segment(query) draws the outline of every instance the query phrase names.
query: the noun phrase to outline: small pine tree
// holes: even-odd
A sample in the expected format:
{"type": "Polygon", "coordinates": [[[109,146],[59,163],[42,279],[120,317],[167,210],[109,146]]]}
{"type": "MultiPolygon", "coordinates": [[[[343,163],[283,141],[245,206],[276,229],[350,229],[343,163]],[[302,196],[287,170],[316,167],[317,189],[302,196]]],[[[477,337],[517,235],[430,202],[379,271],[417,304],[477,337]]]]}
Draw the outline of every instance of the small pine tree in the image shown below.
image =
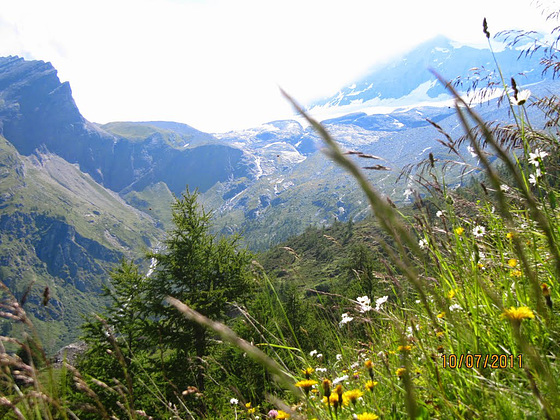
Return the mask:
{"type": "Polygon", "coordinates": [[[249,292],[248,269],[251,258],[250,254],[238,246],[238,238],[220,238],[210,233],[210,215],[203,210],[197,202],[197,193],[190,194],[188,190],[172,204],[172,220],[175,227],[169,232],[163,249],[148,256],[156,260],[156,270],[146,283],[147,292],[145,305],[146,315],[155,320],[152,336],[156,343],[174,352],[175,362],[182,367],[181,372],[168,372],[168,376],[178,385],[185,381],[185,364],[194,354],[196,383],[200,391],[204,390],[204,368],[202,360],[208,354],[209,334],[203,327],[186,319],[182,314],[165,302],[167,296],[175,297],[212,320],[224,320],[227,316],[229,303],[240,299],[249,292]]]}
{"type": "Polygon", "coordinates": [[[141,313],[144,301],[144,289],[145,279],[134,262],[123,259],[118,267],[112,270],[110,274],[110,286],[104,288],[103,294],[108,297],[110,302],[105,310],[94,320],[83,324],[82,329],[84,333],[83,338],[91,347],[97,345],[110,349],[114,345],[108,340],[109,334],[105,330],[110,329],[110,333],[121,349],[126,358],[130,360],[135,352],[146,345],[142,343],[141,338],[147,322],[141,313]]]}

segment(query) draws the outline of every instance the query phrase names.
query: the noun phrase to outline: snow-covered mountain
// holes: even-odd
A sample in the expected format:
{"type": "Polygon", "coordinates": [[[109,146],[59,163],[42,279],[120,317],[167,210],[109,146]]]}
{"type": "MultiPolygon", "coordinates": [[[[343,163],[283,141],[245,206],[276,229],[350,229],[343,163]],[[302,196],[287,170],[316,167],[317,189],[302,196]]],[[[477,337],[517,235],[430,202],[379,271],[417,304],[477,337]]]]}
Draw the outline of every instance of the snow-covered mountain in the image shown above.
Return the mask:
{"type": "Polygon", "coordinates": [[[489,48],[479,48],[459,44],[440,35],[418,46],[402,57],[385,66],[376,68],[359,80],[354,81],[342,88],[333,96],[322,99],[311,104],[308,108],[311,113],[319,116],[332,115],[343,115],[353,112],[364,111],[370,114],[385,113],[389,108],[429,105],[443,105],[450,97],[444,86],[436,80],[433,71],[450,81],[458,81],[460,90],[465,91],[475,83],[482,87],[489,81],[498,85],[502,85],[496,63],[500,65],[507,83],[514,77],[519,85],[531,84],[543,80],[538,56],[520,57],[520,50],[504,46],[495,53],[495,60],[489,48]]]}

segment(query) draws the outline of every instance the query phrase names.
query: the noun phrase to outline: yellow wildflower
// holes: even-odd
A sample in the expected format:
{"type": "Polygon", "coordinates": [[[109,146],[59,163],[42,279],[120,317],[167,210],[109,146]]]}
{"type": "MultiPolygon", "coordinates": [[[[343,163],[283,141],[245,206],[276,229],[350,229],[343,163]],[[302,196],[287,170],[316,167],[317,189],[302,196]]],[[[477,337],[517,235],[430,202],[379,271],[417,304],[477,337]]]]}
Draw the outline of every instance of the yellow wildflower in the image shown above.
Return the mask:
{"type": "Polygon", "coordinates": [[[407,352],[411,350],[412,348],[412,346],[410,345],[402,345],[398,347],[398,351],[405,352],[407,352]]]}
{"type": "Polygon", "coordinates": [[[373,388],[378,385],[378,382],[372,380],[368,380],[365,385],[365,388],[369,391],[373,391],[373,388]]]}
{"type": "Polygon", "coordinates": [[[396,374],[399,378],[403,376],[406,371],[406,369],[404,368],[400,368],[396,370],[396,374]]]}
{"type": "Polygon", "coordinates": [[[338,395],[342,395],[343,391],[341,390],[343,389],[341,384],[340,384],[336,386],[335,391],[338,395]]]}
{"type": "Polygon", "coordinates": [[[456,294],[456,291],[453,289],[448,292],[447,297],[450,299],[454,298],[456,294]]]}
{"type": "Polygon", "coordinates": [[[329,397],[325,396],[323,397],[323,401],[325,404],[329,404],[335,407],[338,407],[339,402],[339,398],[338,394],[334,393],[331,393],[329,397]]]}
{"type": "Polygon", "coordinates": [[[543,296],[545,297],[545,301],[547,305],[551,310],[553,306],[553,303],[550,295],[551,293],[549,286],[545,283],[542,283],[541,285],[543,296]]]}
{"type": "Polygon", "coordinates": [[[344,404],[347,405],[350,401],[354,406],[356,403],[357,399],[363,396],[363,392],[361,390],[357,389],[352,389],[354,390],[349,390],[343,393],[343,396],[342,394],[344,404]]]}
{"type": "Polygon", "coordinates": [[[515,235],[511,232],[508,232],[506,236],[506,238],[511,240],[514,236],[515,235]]]}
{"type": "Polygon", "coordinates": [[[278,415],[277,413],[276,419],[288,419],[290,416],[291,415],[281,410],[278,410],[278,415]]]}
{"type": "Polygon", "coordinates": [[[504,311],[501,316],[503,318],[507,318],[511,320],[520,323],[524,319],[534,319],[534,314],[531,309],[525,306],[516,308],[512,306],[508,309],[504,309],[504,311]]]}
{"type": "Polygon", "coordinates": [[[374,377],[373,366],[373,362],[370,360],[366,360],[365,363],[365,367],[367,368],[369,376],[373,382],[374,377]]]}
{"type": "Polygon", "coordinates": [[[465,229],[462,227],[457,227],[459,228],[455,228],[454,231],[458,236],[460,236],[464,233],[465,229]]]}
{"type": "Polygon", "coordinates": [[[522,272],[520,270],[516,269],[510,272],[510,276],[515,277],[520,277],[522,276],[522,272]]]}
{"type": "Polygon", "coordinates": [[[307,380],[308,379],[309,379],[311,375],[314,371],[314,369],[310,367],[306,367],[308,368],[302,370],[302,372],[307,380]]]}
{"type": "Polygon", "coordinates": [[[359,420],[376,420],[380,417],[372,413],[363,412],[365,413],[357,414],[356,418],[359,420]]]}
{"type": "Polygon", "coordinates": [[[515,268],[517,266],[518,262],[518,260],[513,258],[508,260],[508,265],[513,268],[515,268]]]}
{"type": "Polygon", "coordinates": [[[437,318],[441,319],[445,317],[445,311],[440,312],[437,316],[437,318]]]}
{"type": "Polygon", "coordinates": [[[315,380],[305,379],[307,380],[302,380],[297,382],[294,386],[299,387],[305,391],[306,393],[307,394],[312,387],[318,383],[316,380],[315,380]]]}

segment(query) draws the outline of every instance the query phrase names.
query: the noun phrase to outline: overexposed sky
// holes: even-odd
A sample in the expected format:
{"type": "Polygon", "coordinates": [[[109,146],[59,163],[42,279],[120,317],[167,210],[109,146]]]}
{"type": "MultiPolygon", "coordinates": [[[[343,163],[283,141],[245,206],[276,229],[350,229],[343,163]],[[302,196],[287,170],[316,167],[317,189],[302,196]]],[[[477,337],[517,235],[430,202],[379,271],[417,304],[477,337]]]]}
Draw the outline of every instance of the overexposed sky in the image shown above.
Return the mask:
{"type": "Polygon", "coordinates": [[[61,80],[70,82],[76,102],[84,117],[93,122],[163,120],[183,122],[203,131],[218,132],[251,127],[268,121],[290,117],[293,111],[279,92],[279,85],[302,103],[334,94],[338,89],[365,74],[370,69],[438,34],[442,34],[460,42],[485,44],[481,20],[486,16],[492,33],[507,29],[548,30],[560,23],[545,21],[539,3],[546,9],[555,8],[556,1],[506,0],[391,0],[383,2],[376,0],[94,0],[0,0],[0,56],[14,55],[51,62],[57,69],[61,80]]]}

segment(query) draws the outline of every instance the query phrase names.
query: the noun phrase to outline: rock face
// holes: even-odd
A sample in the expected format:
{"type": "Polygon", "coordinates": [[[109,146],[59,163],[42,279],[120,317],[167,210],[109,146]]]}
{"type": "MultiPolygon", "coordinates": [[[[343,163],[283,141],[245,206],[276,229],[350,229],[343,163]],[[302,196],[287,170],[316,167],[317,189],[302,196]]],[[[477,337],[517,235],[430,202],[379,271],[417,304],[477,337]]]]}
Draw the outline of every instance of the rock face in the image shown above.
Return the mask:
{"type": "MultiPolygon", "coordinates": [[[[27,251],[38,259],[33,265],[43,265],[49,275],[72,285],[79,291],[99,293],[101,289],[98,276],[105,274],[105,270],[108,265],[117,263],[123,254],[108,248],[93,240],[85,237],[76,232],[75,228],[59,218],[50,217],[43,214],[16,212],[11,214],[4,214],[0,216],[0,231],[10,234],[12,240],[18,240],[28,246],[27,251]]],[[[19,255],[6,252],[0,262],[0,266],[17,267],[21,259],[19,255]]],[[[22,273],[17,269],[12,276],[6,275],[0,278],[10,288],[17,289],[17,283],[22,273]]],[[[22,269],[27,268],[23,264],[22,269]]]]}
{"type": "Polygon", "coordinates": [[[17,57],[0,58],[0,133],[13,144],[21,155],[30,155],[38,148],[43,148],[63,158],[69,162],[78,164],[81,170],[105,187],[117,192],[141,189],[150,184],[164,181],[173,193],[179,194],[187,186],[204,191],[217,182],[224,181],[233,176],[249,175],[249,167],[244,159],[242,150],[223,144],[218,145],[212,136],[195,130],[185,131],[185,125],[157,123],[163,129],[176,129],[183,130],[185,138],[189,138],[194,147],[179,147],[168,142],[161,133],[156,131],[152,135],[139,139],[131,139],[110,133],[89,122],[82,117],[72,97],[70,86],[67,82],[61,83],[52,64],[39,61],[27,61],[17,57]]]}
{"type": "Polygon", "coordinates": [[[112,250],[91,239],[85,237],[76,232],[74,227],[60,220],[54,220],[39,214],[34,220],[38,235],[38,239],[34,245],[38,258],[46,264],[47,270],[51,275],[72,283],[77,289],[83,292],[100,292],[100,285],[93,280],[106,272],[100,263],[115,264],[123,257],[122,253],[112,250]]]}
{"type": "Polygon", "coordinates": [[[77,360],[83,353],[87,351],[87,343],[80,341],[79,342],[71,343],[57,351],[53,358],[54,367],[62,367],[64,363],[74,366],[77,360]]]}
{"type": "MultiPolygon", "coordinates": [[[[76,142],[67,142],[66,138],[73,130],[75,135],[86,126],[86,122],[79,112],[73,99],[69,83],[60,83],[56,71],[51,64],[40,61],[27,61],[17,57],[0,58],[0,88],[2,103],[0,110],[0,126],[4,137],[8,138],[21,154],[28,155],[42,145],[46,145],[52,152],[65,154],[69,161],[85,160],[80,151],[83,145],[83,136],[76,142]]],[[[100,142],[108,144],[112,139],[104,138],[100,142]]]]}

